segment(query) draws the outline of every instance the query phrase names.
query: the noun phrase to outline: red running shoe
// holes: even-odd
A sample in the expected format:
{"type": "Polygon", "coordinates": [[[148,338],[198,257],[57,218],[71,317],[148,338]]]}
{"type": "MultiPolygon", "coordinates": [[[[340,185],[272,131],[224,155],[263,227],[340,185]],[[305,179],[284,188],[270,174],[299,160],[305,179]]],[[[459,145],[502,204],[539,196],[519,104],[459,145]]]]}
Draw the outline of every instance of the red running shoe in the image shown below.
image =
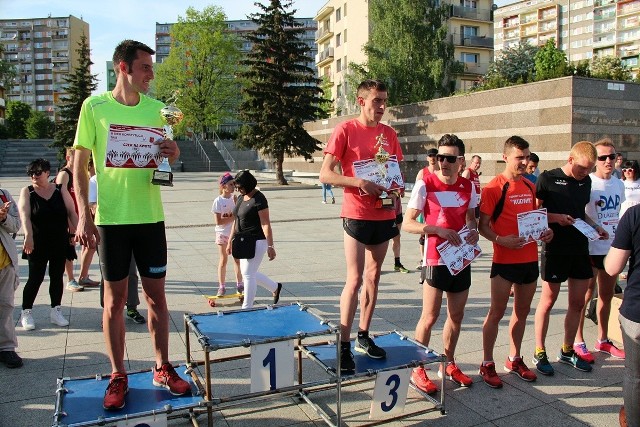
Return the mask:
{"type": "Polygon", "coordinates": [[[588,363],[592,364],[596,361],[595,360],[593,356],[587,348],[586,344],[583,342],[579,343],[575,343],[573,346],[574,351],[579,358],[588,363]]]}
{"type": "Polygon", "coordinates": [[[624,350],[619,349],[609,340],[605,341],[607,342],[601,343],[598,341],[596,342],[595,349],[597,351],[609,354],[615,358],[621,359],[625,359],[625,354],[624,350]]]}
{"type": "Polygon", "coordinates": [[[113,410],[122,409],[125,405],[125,396],[128,392],[128,380],[126,374],[116,372],[111,374],[111,378],[107,387],[103,401],[103,407],[108,410],[113,410]]]}
{"type": "Polygon", "coordinates": [[[181,378],[170,363],[164,363],[160,369],[154,368],[153,386],[163,387],[170,391],[171,394],[176,395],[183,395],[191,390],[189,383],[181,378]]]}
{"type": "MultiPolygon", "coordinates": [[[[449,379],[460,386],[465,387],[470,387],[473,383],[472,379],[463,373],[457,366],[454,361],[447,365],[445,370],[446,376],[449,379]]],[[[442,373],[439,369],[438,376],[442,379],[442,373]]]]}
{"type": "Polygon", "coordinates": [[[506,372],[512,372],[525,381],[531,382],[537,380],[537,375],[529,369],[523,361],[521,357],[515,357],[512,362],[508,357],[505,362],[504,368],[506,372]]]}
{"type": "Polygon", "coordinates": [[[438,390],[437,386],[429,379],[423,367],[419,367],[413,369],[411,376],[411,382],[419,389],[429,395],[435,394],[438,390]]]}
{"type": "Polygon", "coordinates": [[[479,373],[482,377],[483,381],[489,386],[493,388],[502,388],[503,384],[502,380],[500,378],[497,374],[495,368],[495,363],[491,362],[486,365],[481,365],[479,369],[479,373]]]}

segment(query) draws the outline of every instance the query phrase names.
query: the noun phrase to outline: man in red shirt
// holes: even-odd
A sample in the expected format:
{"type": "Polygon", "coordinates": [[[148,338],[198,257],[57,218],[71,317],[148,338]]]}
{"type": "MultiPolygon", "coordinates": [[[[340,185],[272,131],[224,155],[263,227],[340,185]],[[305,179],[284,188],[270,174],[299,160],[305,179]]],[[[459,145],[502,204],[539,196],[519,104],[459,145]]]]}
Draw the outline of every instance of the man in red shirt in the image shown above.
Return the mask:
{"type": "MultiPolygon", "coordinates": [[[[446,134],[439,141],[437,159],[440,165],[440,170],[426,176],[421,180],[416,182],[404,218],[403,229],[413,234],[425,234],[428,238],[425,246],[426,260],[423,268],[426,283],[423,287],[423,306],[421,316],[416,328],[415,339],[428,347],[431,336],[431,331],[439,316],[444,292],[447,292],[447,318],[443,332],[444,350],[447,360],[446,372],[439,372],[438,376],[445,376],[460,386],[467,387],[472,385],[472,380],[459,369],[455,362],[455,350],[458,340],[471,281],[470,265],[465,266],[456,276],[450,273],[436,247],[445,241],[457,247],[463,243],[459,231],[466,225],[469,231],[465,238],[467,244],[474,245],[478,242],[477,226],[474,213],[476,202],[475,190],[470,181],[458,175],[458,169],[464,157],[464,143],[457,136],[446,134]],[[425,219],[424,224],[418,222],[417,217],[422,213],[425,219]]],[[[413,370],[411,381],[421,390],[428,394],[436,393],[438,387],[428,378],[424,368],[420,367],[413,370]]]]}
{"type": "MultiPolygon", "coordinates": [[[[386,358],[386,352],[369,337],[369,328],[376,302],[381,270],[390,240],[398,234],[395,209],[393,203],[390,208],[380,207],[380,197],[389,189],[355,175],[354,161],[375,159],[380,147],[400,162],[403,157],[396,133],[391,127],[380,123],[385,110],[388,95],[385,84],[376,80],[366,80],[358,86],[357,101],[361,110],[358,118],[346,121],[336,126],[324,151],[325,155],[319,178],[322,183],[344,187],[344,200],[341,213],[343,219],[345,255],[347,267],[347,279],[340,299],[341,359],[341,370],[345,372],[355,371],[355,364],[350,349],[350,338],[352,326],[358,304],[358,290],[364,284],[360,297],[360,315],[358,335],[356,339],[355,350],[377,359],[386,358]],[[339,162],[342,168],[342,175],[335,171],[339,162]]],[[[393,199],[398,195],[390,194],[393,199]]]]}
{"type": "MultiPolygon", "coordinates": [[[[501,388],[503,384],[496,372],[493,357],[493,352],[500,322],[505,313],[512,284],[514,285],[514,305],[509,327],[510,337],[510,352],[503,368],[508,372],[512,372],[525,381],[535,381],[537,377],[525,364],[521,356],[521,346],[527,319],[539,276],[538,257],[538,247],[535,240],[527,242],[525,238],[519,237],[518,214],[537,209],[535,186],[523,176],[530,156],[529,143],[519,136],[512,136],[504,143],[503,158],[505,165],[504,171],[489,182],[482,192],[479,229],[481,235],[493,243],[494,252],[491,270],[491,305],[483,326],[483,341],[484,359],[479,370],[485,383],[494,388],[501,388]]],[[[547,228],[540,238],[544,242],[549,242],[554,234],[547,228]]]]}
{"type": "Polygon", "coordinates": [[[470,166],[462,172],[461,176],[470,180],[473,184],[475,188],[477,197],[477,206],[475,210],[476,220],[478,220],[480,216],[480,209],[481,189],[479,175],[480,177],[480,172],[478,172],[481,166],[482,158],[478,155],[473,155],[472,157],[470,166]]]}

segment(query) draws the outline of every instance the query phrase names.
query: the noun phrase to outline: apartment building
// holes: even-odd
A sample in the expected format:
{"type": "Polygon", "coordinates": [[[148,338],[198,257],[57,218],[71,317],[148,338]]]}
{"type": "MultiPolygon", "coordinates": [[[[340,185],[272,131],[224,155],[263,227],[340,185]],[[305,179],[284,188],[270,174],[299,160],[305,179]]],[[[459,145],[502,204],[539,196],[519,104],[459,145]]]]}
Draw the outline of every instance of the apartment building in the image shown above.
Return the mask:
{"type": "MultiPolygon", "coordinates": [[[[306,65],[315,72],[316,68],[314,59],[317,52],[315,37],[316,24],[312,18],[296,18],[295,21],[302,26],[303,31],[302,40],[310,48],[309,59],[306,65]]],[[[170,34],[173,23],[156,23],[156,63],[161,63],[168,57],[171,45],[171,39],[170,34]]],[[[242,37],[246,34],[257,29],[257,25],[252,20],[227,20],[226,23],[229,31],[236,34],[242,38],[241,51],[246,53],[250,51],[252,46],[251,43],[242,37]]]]}
{"type": "Polygon", "coordinates": [[[0,19],[0,41],[4,48],[4,59],[17,68],[18,76],[13,87],[6,88],[6,100],[11,101],[20,101],[28,104],[35,110],[43,112],[53,120],[56,116],[56,106],[66,94],[66,84],[64,80],[78,63],[79,58],[76,49],[83,33],[89,41],[89,23],[71,15],[66,17],[55,17],[20,19],[0,19]]]}
{"type": "Polygon", "coordinates": [[[640,0],[526,0],[507,5],[496,10],[494,24],[496,54],[501,50],[522,42],[540,46],[546,43],[549,39],[554,38],[557,47],[565,52],[569,60],[573,62],[592,58],[594,56],[618,56],[635,76],[639,72],[640,46],[640,0]]]}
{"type": "MultiPolygon", "coordinates": [[[[367,59],[362,47],[368,42],[371,29],[368,0],[329,0],[318,12],[314,18],[318,25],[316,40],[318,47],[316,62],[319,77],[326,79],[331,83],[331,95],[334,100],[334,115],[354,114],[357,109],[353,100],[348,99],[347,81],[348,63],[365,64],[367,59]]],[[[485,74],[493,57],[493,13],[491,0],[445,0],[449,7],[448,32],[455,49],[454,58],[464,64],[465,72],[456,78],[455,90],[467,89],[472,86],[479,76],[485,74]]]]}

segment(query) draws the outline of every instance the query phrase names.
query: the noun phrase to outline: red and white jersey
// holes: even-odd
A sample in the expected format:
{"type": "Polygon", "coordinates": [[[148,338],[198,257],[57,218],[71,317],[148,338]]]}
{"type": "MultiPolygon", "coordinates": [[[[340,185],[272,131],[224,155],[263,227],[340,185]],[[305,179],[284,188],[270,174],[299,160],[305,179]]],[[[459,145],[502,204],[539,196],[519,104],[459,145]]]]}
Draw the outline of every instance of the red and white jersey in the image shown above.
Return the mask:
{"type": "MultiPolygon", "coordinates": [[[[429,174],[415,184],[407,207],[422,211],[425,219],[424,224],[436,226],[458,231],[466,225],[466,214],[469,209],[474,209],[477,205],[477,196],[473,184],[466,178],[458,177],[457,181],[451,185],[445,184],[439,179],[437,174],[429,174]]],[[[425,252],[426,260],[423,260],[424,264],[429,266],[444,265],[436,247],[446,240],[437,235],[429,234],[425,242],[425,252]]]]}
{"type": "Polygon", "coordinates": [[[481,197],[481,188],[479,176],[478,172],[471,168],[466,168],[469,173],[469,178],[468,178],[473,184],[476,192],[478,203],[478,205],[481,197]]]}

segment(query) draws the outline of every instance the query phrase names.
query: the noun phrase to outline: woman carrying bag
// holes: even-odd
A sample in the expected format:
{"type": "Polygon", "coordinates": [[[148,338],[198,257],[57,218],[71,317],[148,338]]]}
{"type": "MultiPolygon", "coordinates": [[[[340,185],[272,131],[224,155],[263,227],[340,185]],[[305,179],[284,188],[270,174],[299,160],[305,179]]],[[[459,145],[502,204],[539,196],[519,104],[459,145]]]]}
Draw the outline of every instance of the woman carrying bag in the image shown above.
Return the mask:
{"type": "Polygon", "coordinates": [[[233,212],[235,220],[227,248],[227,253],[232,254],[235,258],[240,259],[240,268],[244,283],[244,300],[242,308],[252,308],[253,306],[258,283],[273,293],[273,305],[279,301],[282,284],[274,281],[258,271],[260,265],[266,253],[270,261],[274,259],[276,255],[273,243],[273,235],[269,215],[269,210],[267,200],[263,194],[256,188],[257,180],[248,170],[238,172],[234,179],[236,187],[241,194],[233,212]]]}

